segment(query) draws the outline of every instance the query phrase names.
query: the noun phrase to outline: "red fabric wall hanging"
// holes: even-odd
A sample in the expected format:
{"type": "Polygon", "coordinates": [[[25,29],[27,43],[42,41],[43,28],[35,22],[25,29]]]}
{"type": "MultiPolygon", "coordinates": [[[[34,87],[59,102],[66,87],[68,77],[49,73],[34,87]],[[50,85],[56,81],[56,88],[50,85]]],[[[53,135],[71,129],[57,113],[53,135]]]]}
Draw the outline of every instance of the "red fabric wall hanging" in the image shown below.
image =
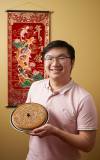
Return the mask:
{"type": "Polygon", "coordinates": [[[44,78],[44,71],[43,62],[40,54],[43,48],[49,41],[50,20],[50,12],[46,11],[8,11],[8,106],[14,106],[20,103],[24,103],[26,100],[27,93],[32,82],[39,80],[44,78]]]}

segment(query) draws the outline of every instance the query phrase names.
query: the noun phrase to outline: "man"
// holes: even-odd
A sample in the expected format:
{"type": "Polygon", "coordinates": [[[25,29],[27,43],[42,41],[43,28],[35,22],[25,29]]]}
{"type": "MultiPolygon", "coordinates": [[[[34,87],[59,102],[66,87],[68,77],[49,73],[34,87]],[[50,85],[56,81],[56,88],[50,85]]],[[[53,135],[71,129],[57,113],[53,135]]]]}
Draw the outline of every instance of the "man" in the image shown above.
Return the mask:
{"type": "Polygon", "coordinates": [[[38,128],[34,129],[31,133],[29,145],[29,151],[27,156],[27,160],[80,160],[80,155],[79,150],[86,152],[90,152],[93,147],[95,142],[97,123],[97,118],[95,105],[92,96],[88,92],[73,81],[71,77],[71,72],[74,64],[75,58],[75,50],[71,45],[64,41],[60,40],[56,40],[49,43],[44,49],[42,53],[42,56],[44,60],[44,68],[48,78],[40,81],[34,82],[31,87],[28,94],[26,103],[31,102],[39,103],[46,107],[49,114],[49,118],[48,123],[38,128]]]}

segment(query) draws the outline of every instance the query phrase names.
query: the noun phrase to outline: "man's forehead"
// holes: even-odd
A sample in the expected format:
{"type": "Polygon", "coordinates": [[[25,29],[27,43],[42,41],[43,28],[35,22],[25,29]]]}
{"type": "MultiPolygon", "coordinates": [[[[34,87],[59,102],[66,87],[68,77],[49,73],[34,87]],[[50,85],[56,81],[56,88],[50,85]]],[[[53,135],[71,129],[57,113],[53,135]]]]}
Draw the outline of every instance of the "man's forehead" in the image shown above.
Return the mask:
{"type": "Polygon", "coordinates": [[[56,55],[63,54],[67,54],[68,52],[67,48],[56,47],[58,48],[53,48],[49,50],[46,54],[58,54],[56,55]]]}

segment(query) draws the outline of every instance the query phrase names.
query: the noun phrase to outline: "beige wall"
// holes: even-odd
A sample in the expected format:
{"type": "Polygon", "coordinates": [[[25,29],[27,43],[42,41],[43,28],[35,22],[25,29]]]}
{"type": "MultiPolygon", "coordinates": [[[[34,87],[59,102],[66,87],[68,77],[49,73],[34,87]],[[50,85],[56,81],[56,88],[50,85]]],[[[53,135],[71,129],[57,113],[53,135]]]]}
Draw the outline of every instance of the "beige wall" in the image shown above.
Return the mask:
{"type": "MultiPolygon", "coordinates": [[[[0,0],[0,160],[25,160],[28,148],[28,136],[18,132],[16,130],[12,129],[9,123],[10,115],[13,109],[6,109],[5,107],[7,104],[7,73],[7,33],[7,14],[4,10],[11,9],[22,9],[49,10],[55,12],[51,16],[51,40],[60,39],[66,40],[76,47],[76,61],[73,72],[73,79],[75,80],[93,94],[97,107],[98,115],[100,115],[100,100],[99,96],[100,86],[100,44],[100,1],[98,0],[28,0],[4,0],[1,2],[0,0]]],[[[97,141],[95,147],[91,153],[87,154],[83,154],[83,160],[100,160],[100,154],[99,147],[100,141],[99,130],[97,136],[97,141]]]]}

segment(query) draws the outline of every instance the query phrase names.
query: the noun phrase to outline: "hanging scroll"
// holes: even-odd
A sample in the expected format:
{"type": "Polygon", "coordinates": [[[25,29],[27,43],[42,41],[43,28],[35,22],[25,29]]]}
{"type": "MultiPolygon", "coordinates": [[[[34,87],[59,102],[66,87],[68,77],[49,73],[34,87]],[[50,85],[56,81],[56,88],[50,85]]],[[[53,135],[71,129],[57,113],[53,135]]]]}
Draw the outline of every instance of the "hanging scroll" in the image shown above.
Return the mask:
{"type": "Polygon", "coordinates": [[[32,82],[43,79],[44,77],[44,71],[43,62],[41,58],[41,54],[40,54],[43,48],[49,41],[50,20],[50,12],[46,11],[8,11],[8,105],[10,106],[14,106],[20,103],[24,103],[26,100],[27,93],[32,82]]]}

